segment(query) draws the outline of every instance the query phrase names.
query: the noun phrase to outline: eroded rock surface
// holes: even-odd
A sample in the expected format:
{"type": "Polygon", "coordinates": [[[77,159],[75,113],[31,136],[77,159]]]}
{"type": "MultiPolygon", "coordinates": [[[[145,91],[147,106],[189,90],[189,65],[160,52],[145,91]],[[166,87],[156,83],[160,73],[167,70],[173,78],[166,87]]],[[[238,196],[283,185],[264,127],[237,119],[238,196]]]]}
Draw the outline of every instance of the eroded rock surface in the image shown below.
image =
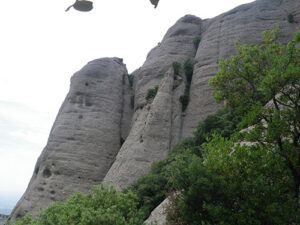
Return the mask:
{"type": "Polygon", "coordinates": [[[103,179],[114,160],[120,148],[120,143],[121,133],[125,139],[128,125],[122,119],[126,117],[131,117],[128,108],[123,115],[123,107],[124,97],[129,96],[124,92],[128,91],[124,80],[127,79],[127,71],[121,59],[115,58],[105,58],[91,61],[71,78],[71,83],[70,90],[62,105],[52,129],[46,146],[36,164],[35,170],[28,187],[25,193],[15,208],[12,214],[12,219],[23,216],[27,211],[36,214],[39,212],[40,208],[44,208],[54,201],[66,199],[72,192],[77,191],[85,193],[94,185],[99,184],[103,179]]]}
{"type": "Polygon", "coordinates": [[[151,224],[160,225],[164,225],[166,224],[166,220],[165,211],[167,207],[170,202],[168,198],[167,198],[158,206],[151,212],[151,214],[145,222],[148,225],[153,225],[151,224]]]}

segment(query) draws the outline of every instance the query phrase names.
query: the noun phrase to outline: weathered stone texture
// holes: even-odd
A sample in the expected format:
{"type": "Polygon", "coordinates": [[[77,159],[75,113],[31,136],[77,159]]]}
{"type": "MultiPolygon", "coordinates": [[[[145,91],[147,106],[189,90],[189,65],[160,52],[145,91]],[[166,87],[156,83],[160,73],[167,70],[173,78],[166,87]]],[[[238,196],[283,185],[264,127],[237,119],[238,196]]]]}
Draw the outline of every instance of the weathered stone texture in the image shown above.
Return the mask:
{"type": "Polygon", "coordinates": [[[165,212],[166,208],[170,202],[168,198],[166,198],[163,202],[152,211],[151,214],[145,222],[148,225],[154,225],[152,224],[159,225],[165,225],[166,223],[166,219],[165,212]]]}
{"type": "Polygon", "coordinates": [[[127,79],[127,71],[121,60],[117,58],[106,58],[90,62],[72,77],[71,82],[70,90],[59,112],[50,134],[47,144],[37,162],[33,176],[25,193],[15,208],[12,214],[12,219],[22,216],[27,212],[37,214],[40,208],[44,208],[52,202],[56,200],[64,200],[75,190],[85,193],[93,186],[100,183],[112,164],[120,148],[121,123],[122,119],[129,117],[130,111],[127,110],[125,116],[122,115],[123,110],[124,80],[127,79]]]}

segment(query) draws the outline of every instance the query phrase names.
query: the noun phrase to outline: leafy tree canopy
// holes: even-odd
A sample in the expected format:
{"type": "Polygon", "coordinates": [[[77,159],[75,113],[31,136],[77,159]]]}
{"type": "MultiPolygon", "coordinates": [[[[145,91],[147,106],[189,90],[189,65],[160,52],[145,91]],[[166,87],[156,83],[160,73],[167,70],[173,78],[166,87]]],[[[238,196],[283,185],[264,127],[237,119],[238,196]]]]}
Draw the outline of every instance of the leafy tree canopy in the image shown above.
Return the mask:
{"type": "Polygon", "coordinates": [[[95,186],[86,196],[77,192],[76,192],[65,202],[57,202],[49,206],[46,210],[41,212],[39,217],[35,218],[28,214],[20,221],[18,221],[13,225],[93,225],[97,224],[110,225],[142,225],[143,221],[137,210],[137,196],[130,191],[126,193],[117,193],[113,187],[105,185],[95,186]]]}
{"type": "Polygon", "coordinates": [[[293,40],[286,45],[277,42],[277,38],[279,33],[279,26],[276,29],[263,32],[263,38],[264,44],[260,45],[247,45],[237,46],[237,55],[220,62],[220,69],[215,77],[210,80],[210,84],[214,87],[214,95],[217,101],[225,100],[231,109],[238,112],[244,117],[242,122],[239,128],[253,126],[244,133],[243,139],[259,144],[273,153],[278,154],[282,157],[292,174],[294,181],[294,192],[295,198],[299,199],[300,173],[300,48],[296,46],[300,39],[300,27],[294,36],[293,40]]]}

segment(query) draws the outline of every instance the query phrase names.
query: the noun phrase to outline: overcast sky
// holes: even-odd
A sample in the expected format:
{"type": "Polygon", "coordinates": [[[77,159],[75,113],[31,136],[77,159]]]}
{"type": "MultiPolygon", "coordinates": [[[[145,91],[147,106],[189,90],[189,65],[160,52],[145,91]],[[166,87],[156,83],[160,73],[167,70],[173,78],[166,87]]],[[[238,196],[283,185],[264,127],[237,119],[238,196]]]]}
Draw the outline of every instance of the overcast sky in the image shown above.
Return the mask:
{"type": "Polygon", "coordinates": [[[68,12],[64,11],[74,0],[2,0],[0,10],[0,169],[0,208],[12,208],[25,190],[31,177],[36,160],[46,143],[50,130],[60,106],[69,89],[69,81],[71,76],[88,62],[94,59],[104,57],[122,57],[130,73],[142,65],[149,51],[160,42],[167,30],[171,26],[181,17],[187,14],[192,14],[202,18],[210,18],[227,11],[241,4],[251,2],[251,0],[161,0],[158,6],[155,10],[148,0],[94,0],[94,9],[88,13],[79,12],[72,9],[68,12]]]}

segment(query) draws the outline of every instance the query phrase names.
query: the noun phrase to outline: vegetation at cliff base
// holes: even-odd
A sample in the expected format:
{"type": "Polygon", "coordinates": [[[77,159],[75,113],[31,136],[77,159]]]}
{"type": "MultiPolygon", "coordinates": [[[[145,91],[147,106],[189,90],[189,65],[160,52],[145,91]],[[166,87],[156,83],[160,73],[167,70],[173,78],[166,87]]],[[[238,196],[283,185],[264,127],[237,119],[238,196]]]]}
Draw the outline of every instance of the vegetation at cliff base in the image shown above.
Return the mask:
{"type": "MultiPolygon", "coordinates": [[[[222,60],[219,65],[220,69],[215,77],[211,79],[210,83],[214,88],[214,95],[217,101],[226,100],[227,105],[226,109],[237,123],[228,123],[227,118],[220,115],[225,121],[216,121],[212,120],[206,125],[213,124],[214,128],[200,148],[200,154],[195,154],[191,149],[187,149],[173,164],[171,183],[177,194],[169,209],[168,223],[185,225],[208,224],[283,224],[300,224],[300,208],[299,195],[300,173],[300,49],[296,45],[300,40],[300,26],[298,31],[291,42],[286,45],[277,42],[279,28],[263,32],[263,45],[237,45],[237,54],[229,59],[222,60]],[[223,129],[218,129],[217,126],[226,127],[227,132],[223,129]]],[[[204,141],[203,136],[198,134],[197,137],[200,142],[204,141]]],[[[202,129],[207,122],[202,122],[202,129]]]]}
{"type": "Polygon", "coordinates": [[[76,192],[65,202],[57,202],[49,206],[46,210],[41,212],[39,218],[35,218],[28,214],[20,221],[13,224],[18,225],[73,225],[77,224],[84,225],[94,225],[98,224],[109,225],[141,225],[143,223],[137,209],[137,196],[133,193],[129,191],[125,193],[117,193],[115,189],[111,186],[101,184],[100,186],[96,186],[86,195],[76,192]]]}

